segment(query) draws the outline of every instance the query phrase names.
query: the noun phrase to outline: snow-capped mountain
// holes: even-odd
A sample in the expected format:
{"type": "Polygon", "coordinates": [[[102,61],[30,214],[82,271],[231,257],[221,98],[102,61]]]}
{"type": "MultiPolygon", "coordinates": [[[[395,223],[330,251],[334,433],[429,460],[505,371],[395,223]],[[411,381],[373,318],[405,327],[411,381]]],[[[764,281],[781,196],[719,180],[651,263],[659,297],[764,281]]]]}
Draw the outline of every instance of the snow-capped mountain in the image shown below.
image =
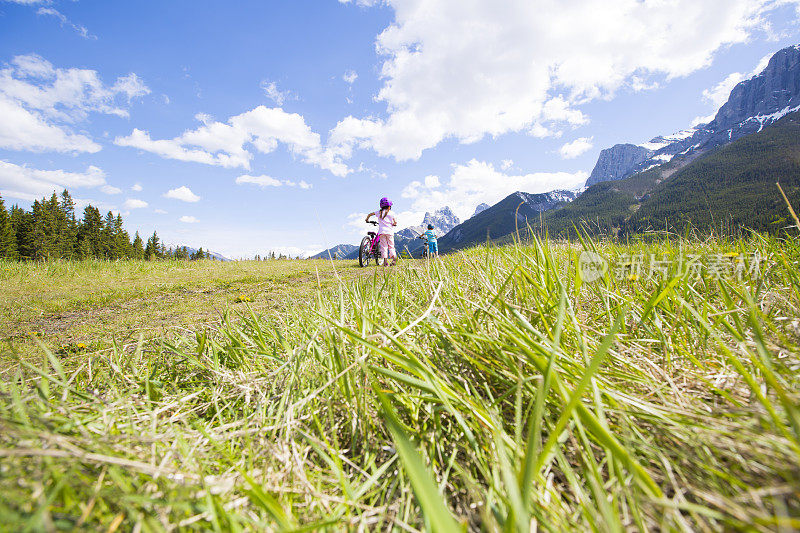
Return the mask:
{"type": "Polygon", "coordinates": [[[426,228],[428,224],[432,224],[437,234],[442,235],[447,233],[461,222],[459,218],[455,215],[449,207],[445,206],[437,210],[433,213],[426,212],[422,225],[426,228]]]}
{"type": "Polygon", "coordinates": [[[439,236],[443,236],[460,223],[459,219],[447,205],[437,210],[432,213],[426,212],[421,225],[408,227],[395,233],[395,239],[414,239],[426,231],[428,224],[433,224],[435,233],[439,236]]]}
{"type": "Polygon", "coordinates": [[[472,216],[473,217],[492,206],[486,203],[481,203],[476,207],[475,211],[472,216]]]}
{"type": "Polygon", "coordinates": [[[731,142],[746,135],[755,133],[789,113],[800,110],[800,44],[780,50],[772,56],[764,70],[757,75],[736,85],[733,89],[728,100],[719,110],[711,122],[665,136],[659,136],[642,145],[619,144],[602,151],[595,167],[586,183],[587,187],[603,181],[617,180],[668,162],[677,155],[694,155],[731,142]]]}

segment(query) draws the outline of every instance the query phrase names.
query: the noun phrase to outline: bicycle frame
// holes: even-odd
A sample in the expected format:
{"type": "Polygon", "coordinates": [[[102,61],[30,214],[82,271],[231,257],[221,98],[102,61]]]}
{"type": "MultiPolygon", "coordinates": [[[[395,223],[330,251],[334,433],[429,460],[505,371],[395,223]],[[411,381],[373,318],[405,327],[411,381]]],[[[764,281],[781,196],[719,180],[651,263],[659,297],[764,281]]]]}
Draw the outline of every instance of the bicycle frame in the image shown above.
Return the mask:
{"type": "MultiPolygon", "coordinates": [[[[379,258],[379,235],[375,232],[370,232],[364,238],[359,248],[359,264],[363,267],[367,265],[373,257],[377,265],[379,258]],[[369,243],[368,248],[365,242],[369,243]]],[[[376,222],[369,222],[372,224],[377,226],[376,222]]]]}

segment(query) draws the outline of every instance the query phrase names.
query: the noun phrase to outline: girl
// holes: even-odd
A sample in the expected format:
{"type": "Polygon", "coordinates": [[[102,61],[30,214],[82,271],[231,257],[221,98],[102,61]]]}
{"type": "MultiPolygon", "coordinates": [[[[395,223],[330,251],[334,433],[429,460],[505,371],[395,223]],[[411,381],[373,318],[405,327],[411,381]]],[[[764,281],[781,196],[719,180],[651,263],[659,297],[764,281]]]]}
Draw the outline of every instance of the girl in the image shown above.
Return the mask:
{"type": "Polygon", "coordinates": [[[380,200],[380,210],[373,213],[368,214],[365,220],[368,223],[373,215],[378,218],[378,229],[379,247],[384,266],[389,265],[389,257],[392,261],[392,265],[396,264],[397,260],[394,244],[394,227],[398,225],[395,217],[390,212],[393,203],[385,197],[380,200]]]}

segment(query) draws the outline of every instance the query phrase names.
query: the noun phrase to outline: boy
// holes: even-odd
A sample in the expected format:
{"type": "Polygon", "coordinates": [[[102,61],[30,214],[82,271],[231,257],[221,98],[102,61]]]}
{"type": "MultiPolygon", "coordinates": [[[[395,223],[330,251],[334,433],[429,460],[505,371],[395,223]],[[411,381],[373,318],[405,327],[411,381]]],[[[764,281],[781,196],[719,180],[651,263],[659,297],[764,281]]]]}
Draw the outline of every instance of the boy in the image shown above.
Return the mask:
{"type": "Polygon", "coordinates": [[[428,224],[426,232],[419,236],[420,239],[427,239],[428,243],[428,258],[433,256],[438,257],[438,251],[437,238],[434,232],[434,227],[432,224],[428,224]]]}

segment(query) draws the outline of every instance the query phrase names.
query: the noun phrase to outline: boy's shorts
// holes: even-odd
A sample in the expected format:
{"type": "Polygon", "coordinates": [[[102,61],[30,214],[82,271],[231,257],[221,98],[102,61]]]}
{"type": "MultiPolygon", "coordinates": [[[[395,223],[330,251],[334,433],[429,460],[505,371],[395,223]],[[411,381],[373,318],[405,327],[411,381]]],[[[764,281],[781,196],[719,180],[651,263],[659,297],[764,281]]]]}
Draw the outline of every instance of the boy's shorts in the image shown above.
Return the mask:
{"type": "Polygon", "coordinates": [[[428,244],[428,249],[429,253],[438,253],[438,245],[437,241],[429,241],[428,244]]]}

